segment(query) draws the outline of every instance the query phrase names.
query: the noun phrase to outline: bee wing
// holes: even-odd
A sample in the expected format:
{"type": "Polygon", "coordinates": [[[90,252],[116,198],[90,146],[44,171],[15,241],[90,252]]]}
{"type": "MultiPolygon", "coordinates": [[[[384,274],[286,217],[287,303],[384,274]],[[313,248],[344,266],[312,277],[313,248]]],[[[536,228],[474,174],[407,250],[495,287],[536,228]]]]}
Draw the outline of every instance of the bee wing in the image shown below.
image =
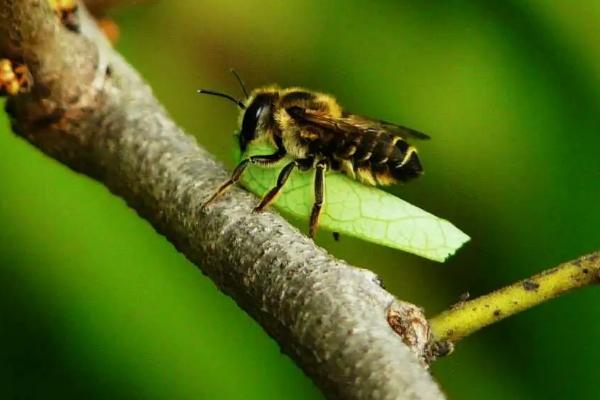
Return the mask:
{"type": "Polygon", "coordinates": [[[364,124],[372,126],[403,138],[412,138],[422,140],[426,140],[430,139],[430,136],[426,134],[416,130],[400,125],[380,120],[374,120],[369,118],[351,114],[349,114],[346,118],[356,120],[358,124],[364,123],[364,124]]]}
{"type": "Polygon", "coordinates": [[[342,133],[357,131],[363,132],[368,131],[378,132],[383,131],[399,136],[405,139],[410,137],[423,140],[431,138],[428,135],[406,127],[353,114],[345,114],[341,117],[332,117],[314,110],[306,109],[299,107],[291,107],[286,109],[289,115],[296,119],[308,124],[312,124],[327,130],[342,133]]]}

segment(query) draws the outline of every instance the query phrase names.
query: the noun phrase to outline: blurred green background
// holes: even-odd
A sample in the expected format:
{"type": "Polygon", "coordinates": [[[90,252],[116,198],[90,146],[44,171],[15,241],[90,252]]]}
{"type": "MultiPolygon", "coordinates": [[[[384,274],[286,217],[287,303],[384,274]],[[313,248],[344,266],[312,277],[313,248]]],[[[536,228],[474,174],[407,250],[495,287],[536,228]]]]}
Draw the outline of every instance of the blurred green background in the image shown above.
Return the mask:
{"type": "MultiPolygon", "coordinates": [[[[419,146],[427,174],[411,184],[390,190],[421,208],[448,219],[473,237],[470,243],[444,265],[344,237],[336,243],[324,232],[317,241],[335,255],[379,273],[389,290],[401,298],[423,305],[431,316],[452,303],[467,290],[473,297],[600,247],[600,2],[590,0],[573,3],[561,1],[330,1],[188,1],[163,1],[117,10],[112,14],[122,30],[117,48],[140,71],[177,122],[230,168],[237,109],[223,100],[196,96],[195,89],[201,86],[238,94],[239,88],[227,69],[235,66],[250,87],[272,83],[304,86],[335,94],[349,110],[410,126],[430,134],[434,139],[419,146]]],[[[98,183],[72,172],[12,134],[2,113],[0,125],[0,398],[176,399],[319,399],[322,395],[268,336],[242,311],[144,221],[98,183]]],[[[452,399],[527,399],[596,398],[600,360],[600,288],[588,288],[502,322],[460,342],[454,354],[436,363],[431,370],[452,399]]]]}

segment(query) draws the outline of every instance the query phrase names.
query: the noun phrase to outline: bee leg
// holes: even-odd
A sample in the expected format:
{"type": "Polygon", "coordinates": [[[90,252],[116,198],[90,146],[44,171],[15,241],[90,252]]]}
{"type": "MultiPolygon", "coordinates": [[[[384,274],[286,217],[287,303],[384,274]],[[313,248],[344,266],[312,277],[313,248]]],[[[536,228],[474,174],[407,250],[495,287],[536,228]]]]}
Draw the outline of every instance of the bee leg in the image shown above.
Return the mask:
{"type": "Polygon", "coordinates": [[[202,204],[201,209],[206,209],[209,204],[211,203],[227,190],[234,184],[239,181],[242,174],[249,164],[256,164],[267,165],[275,163],[282,159],[286,154],[283,152],[279,151],[271,155],[257,156],[253,156],[246,159],[242,160],[234,170],[231,177],[226,181],[202,204]]]}
{"type": "Polygon", "coordinates": [[[324,199],[324,194],[325,174],[327,167],[327,161],[321,160],[316,164],[315,181],[314,190],[315,200],[312,209],[309,226],[309,235],[312,239],[315,237],[318,227],[321,210],[324,199]]]}
{"type": "Polygon", "coordinates": [[[280,172],[277,181],[276,186],[269,191],[263,198],[259,204],[254,208],[254,212],[260,212],[272,202],[277,196],[287,181],[290,175],[294,168],[298,166],[298,161],[292,161],[285,166],[280,172]]]}

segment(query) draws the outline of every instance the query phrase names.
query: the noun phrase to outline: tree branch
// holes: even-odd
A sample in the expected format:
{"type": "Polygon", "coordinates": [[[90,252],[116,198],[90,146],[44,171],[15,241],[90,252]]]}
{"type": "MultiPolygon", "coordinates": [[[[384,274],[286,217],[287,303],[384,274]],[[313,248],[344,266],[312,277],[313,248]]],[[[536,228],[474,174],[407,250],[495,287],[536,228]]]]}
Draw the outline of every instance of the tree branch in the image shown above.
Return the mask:
{"type": "Polygon", "coordinates": [[[76,170],[99,180],[136,210],[262,325],[265,329],[330,398],[353,399],[439,399],[443,396],[415,353],[422,357],[430,334],[427,323],[419,307],[397,300],[382,288],[373,272],[356,268],[333,258],[274,213],[251,214],[256,198],[241,190],[233,190],[206,213],[201,211],[200,204],[227,175],[222,166],[177,127],[153,96],[149,88],[124,60],[113,51],[84,10],[80,8],[81,34],[69,31],[60,24],[45,0],[0,0],[0,56],[26,63],[35,81],[31,92],[10,98],[7,105],[14,131],[48,154],[76,170]]]}
{"type": "Polygon", "coordinates": [[[484,327],[578,288],[592,284],[600,283],[600,252],[596,252],[562,264],[554,268],[472,300],[460,303],[448,310],[430,319],[430,325],[434,337],[434,341],[454,343],[466,336],[484,327]]]}

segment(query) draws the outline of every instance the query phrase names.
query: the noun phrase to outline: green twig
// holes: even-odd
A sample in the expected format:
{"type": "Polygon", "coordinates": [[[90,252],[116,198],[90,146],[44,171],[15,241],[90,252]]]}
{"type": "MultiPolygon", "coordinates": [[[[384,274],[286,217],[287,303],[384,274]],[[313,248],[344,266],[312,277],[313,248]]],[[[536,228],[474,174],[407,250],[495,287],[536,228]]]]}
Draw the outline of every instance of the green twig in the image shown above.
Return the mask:
{"type": "Polygon", "coordinates": [[[486,326],[551,299],[577,288],[600,282],[600,252],[596,252],[565,263],[551,269],[478,298],[460,303],[434,317],[429,320],[435,342],[449,342],[454,343],[461,339],[486,326]]]}

